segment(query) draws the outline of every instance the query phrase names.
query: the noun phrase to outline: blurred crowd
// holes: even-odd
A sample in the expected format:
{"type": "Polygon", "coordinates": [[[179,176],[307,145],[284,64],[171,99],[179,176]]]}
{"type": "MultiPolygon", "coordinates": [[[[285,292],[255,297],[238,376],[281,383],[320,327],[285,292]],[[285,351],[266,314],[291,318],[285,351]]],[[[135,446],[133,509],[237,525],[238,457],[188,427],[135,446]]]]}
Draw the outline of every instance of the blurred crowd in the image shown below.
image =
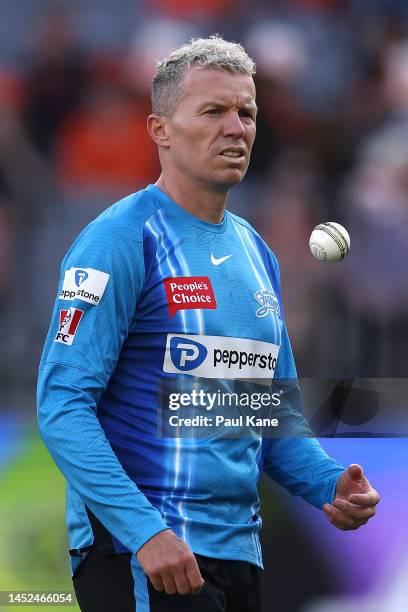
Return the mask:
{"type": "Polygon", "coordinates": [[[0,29],[0,311],[0,379],[3,384],[32,385],[55,294],[60,260],[74,237],[85,224],[117,199],[158,179],[159,169],[157,154],[144,126],[150,106],[150,84],[156,61],[192,37],[218,33],[231,40],[242,42],[257,64],[258,133],[250,168],[244,182],[230,194],[230,209],[253,223],[276,253],[280,261],[286,318],[300,375],[307,377],[407,377],[408,308],[408,236],[408,2],[401,0],[121,0],[120,5],[112,0],[43,4],[27,0],[17,3],[3,2],[0,29]],[[353,248],[347,260],[336,265],[317,263],[308,252],[308,238],[315,224],[332,219],[348,227],[353,248]]]}

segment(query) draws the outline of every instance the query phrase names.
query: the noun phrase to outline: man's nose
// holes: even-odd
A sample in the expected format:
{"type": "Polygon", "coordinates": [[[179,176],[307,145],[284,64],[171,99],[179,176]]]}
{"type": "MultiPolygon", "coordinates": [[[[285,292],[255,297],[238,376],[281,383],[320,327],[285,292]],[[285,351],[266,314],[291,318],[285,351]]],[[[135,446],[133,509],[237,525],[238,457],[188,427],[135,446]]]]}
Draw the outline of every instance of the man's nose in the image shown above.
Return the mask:
{"type": "Polygon", "coordinates": [[[224,136],[238,136],[242,137],[245,133],[245,127],[238,112],[234,111],[230,111],[232,112],[226,114],[223,126],[224,136]]]}

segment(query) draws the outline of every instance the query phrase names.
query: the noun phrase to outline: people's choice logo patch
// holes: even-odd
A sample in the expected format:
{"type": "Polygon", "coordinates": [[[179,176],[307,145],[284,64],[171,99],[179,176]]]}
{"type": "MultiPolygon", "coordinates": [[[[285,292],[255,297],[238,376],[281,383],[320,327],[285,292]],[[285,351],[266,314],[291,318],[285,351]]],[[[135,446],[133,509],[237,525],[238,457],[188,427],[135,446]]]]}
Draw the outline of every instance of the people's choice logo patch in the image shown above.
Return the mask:
{"type": "Polygon", "coordinates": [[[70,346],[72,344],[84,311],[71,307],[68,309],[60,309],[59,326],[58,331],[55,337],[55,341],[70,346]]]}
{"type": "Polygon", "coordinates": [[[256,340],[219,336],[168,334],[163,367],[163,372],[172,373],[187,374],[207,378],[236,379],[273,379],[279,352],[279,345],[256,340]]]}
{"type": "Polygon", "coordinates": [[[59,297],[61,299],[71,301],[77,299],[87,302],[94,305],[98,305],[103,295],[109,279],[109,274],[101,271],[90,268],[72,268],[65,271],[63,285],[59,297]]]}
{"type": "Polygon", "coordinates": [[[181,277],[167,278],[163,280],[169,311],[170,317],[174,316],[178,310],[193,309],[214,309],[217,307],[213,289],[209,278],[204,276],[200,277],[196,276],[194,277],[181,277]]]}

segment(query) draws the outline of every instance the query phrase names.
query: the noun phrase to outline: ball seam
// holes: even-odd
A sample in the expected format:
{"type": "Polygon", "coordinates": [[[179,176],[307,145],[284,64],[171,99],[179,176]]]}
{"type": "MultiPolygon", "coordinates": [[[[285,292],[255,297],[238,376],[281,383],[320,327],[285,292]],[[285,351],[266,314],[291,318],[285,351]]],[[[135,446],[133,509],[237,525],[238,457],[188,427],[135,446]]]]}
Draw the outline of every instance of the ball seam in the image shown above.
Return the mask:
{"type": "Polygon", "coordinates": [[[339,249],[341,258],[342,260],[347,254],[347,245],[345,245],[343,241],[333,232],[331,228],[326,226],[325,224],[320,224],[322,225],[319,225],[314,229],[322,231],[331,237],[337,245],[339,249]]]}

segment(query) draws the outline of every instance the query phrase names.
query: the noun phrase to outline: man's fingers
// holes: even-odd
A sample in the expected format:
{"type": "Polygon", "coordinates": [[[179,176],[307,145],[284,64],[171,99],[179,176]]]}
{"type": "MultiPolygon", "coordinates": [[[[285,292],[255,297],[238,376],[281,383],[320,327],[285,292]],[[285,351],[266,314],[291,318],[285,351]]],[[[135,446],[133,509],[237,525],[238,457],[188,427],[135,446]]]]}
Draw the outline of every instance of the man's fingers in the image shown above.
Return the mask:
{"type": "Polygon", "coordinates": [[[350,518],[346,516],[339,510],[330,504],[326,504],[324,508],[325,513],[328,519],[333,525],[342,530],[349,530],[357,528],[354,521],[350,518]]]}
{"type": "Polygon", "coordinates": [[[351,503],[363,506],[374,506],[378,504],[380,500],[380,496],[373,488],[370,492],[359,494],[354,494],[350,495],[348,499],[351,503]]]}
{"type": "Polygon", "coordinates": [[[333,506],[343,512],[347,517],[360,520],[368,519],[375,515],[375,505],[366,506],[362,505],[357,505],[338,498],[333,501],[333,506]]]}
{"type": "Polygon", "coordinates": [[[165,592],[170,595],[173,595],[177,593],[177,589],[175,581],[173,575],[170,573],[166,573],[162,575],[162,579],[164,586],[165,592]]]}
{"type": "Polygon", "coordinates": [[[172,595],[178,593],[182,595],[189,594],[195,594],[201,591],[204,581],[201,576],[195,557],[193,555],[192,560],[187,562],[186,566],[176,570],[169,570],[161,572],[161,574],[151,574],[149,577],[154,588],[158,591],[165,591],[167,594],[172,595]]]}
{"type": "Polygon", "coordinates": [[[156,575],[150,575],[148,576],[154,588],[158,591],[163,591],[164,589],[164,585],[160,576],[156,575]]]}
{"type": "Polygon", "coordinates": [[[325,504],[323,509],[329,521],[337,527],[344,530],[355,529],[366,523],[376,512],[375,507],[380,500],[379,494],[375,491],[366,477],[360,465],[356,464],[351,464],[341,475],[337,481],[335,498],[332,504],[325,504]]]}
{"type": "Polygon", "coordinates": [[[349,516],[339,509],[330,504],[325,504],[323,509],[328,519],[333,525],[342,530],[354,530],[360,527],[368,522],[369,518],[356,518],[349,516]]]}
{"type": "Polygon", "coordinates": [[[160,532],[147,541],[135,554],[145,573],[151,581],[154,588],[159,591],[165,590],[168,595],[195,593],[200,591],[204,583],[199,570],[196,559],[188,545],[173,532],[169,529],[160,532]]]}
{"type": "Polygon", "coordinates": [[[186,563],[185,571],[192,593],[196,594],[200,592],[204,583],[196,560],[193,555],[192,558],[186,563]]]}
{"type": "Polygon", "coordinates": [[[326,515],[332,523],[334,521],[338,522],[342,522],[345,518],[343,513],[338,509],[333,506],[332,504],[326,504],[323,508],[326,515]]]}
{"type": "Polygon", "coordinates": [[[342,516],[333,506],[327,507],[327,505],[324,509],[326,515],[329,521],[335,526],[340,529],[346,529],[346,528],[343,524],[342,516]]]}
{"type": "Polygon", "coordinates": [[[177,571],[179,572],[174,573],[174,580],[176,585],[177,591],[180,595],[184,595],[192,593],[191,592],[191,588],[187,577],[185,573],[184,569],[181,571],[177,571]]]}

